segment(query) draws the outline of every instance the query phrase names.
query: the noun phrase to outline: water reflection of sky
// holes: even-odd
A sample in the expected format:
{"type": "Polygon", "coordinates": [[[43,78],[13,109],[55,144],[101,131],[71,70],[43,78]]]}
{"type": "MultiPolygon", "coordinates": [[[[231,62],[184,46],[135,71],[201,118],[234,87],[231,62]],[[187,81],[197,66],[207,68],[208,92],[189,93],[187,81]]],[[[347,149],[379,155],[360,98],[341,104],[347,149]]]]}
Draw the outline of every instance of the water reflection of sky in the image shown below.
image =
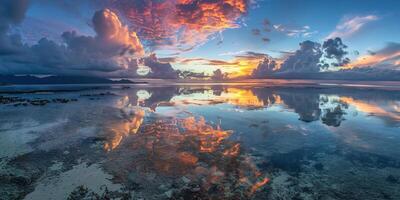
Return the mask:
{"type": "MultiPolygon", "coordinates": [[[[196,194],[200,198],[248,198],[263,199],[267,196],[277,199],[294,196],[279,196],[283,191],[292,189],[278,181],[284,178],[298,180],[293,188],[300,187],[300,183],[309,184],[316,181],[310,177],[317,176],[322,165],[328,165],[333,182],[342,168],[336,169],[328,160],[349,158],[364,162],[368,156],[376,156],[368,163],[373,167],[383,167],[381,161],[377,164],[374,160],[390,160],[388,166],[400,166],[400,161],[396,160],[400,155],[399,141],[400,115],[400,93],[395,91],[335,88],[263,87],[209,85],[207,86],[181,86],[120,88],[77,91],[73,92],[20,95],[26,98],[50,98],[55,96],[78,97],[78,102],[62,105],[47,105],[41,108],[2,106],[1,114],[12,116],[8,119],[1,118],[3,125],[0,130],[11,135],[23,130],[17,128],[13,131],[9,127],[18,127],[22,120],[41,121],[36,123],[61,123],[32,131],[35,137],[29,139],[28,149],[14,157],[10,153],[4,157],[11,162],[27,165],[26,157],[40,158],[47,155],[42,149],[55,155],[59,152],[72,151],[70,160],[57,161],[71,164],[78,162],[98,163],[105,172],[114,176],[113,180],[127,188],[140,187],[136,192],[141,198],[178,198],[196,194]],[[303,180],[293,175],[293,173],[304,173],[310,176],[303,180]],[[78,154],[75,149],[82,149],[78,154]]],[[[354,176],[364,176],[361,172],[367,168],[354,165],[353,169],[360,168],[354,176]]],[[[377,189],[370,185],[366,185],[372,190],[377,189]]],[[[348,161],[339,159],[338,163],[348,161]]],[[[324,188],[329,191],[335,188],[324,188]]]]}
{"type": "MultiPolygon", "coordinates": [[[[260,89],[252,90],[253,89],[229,88],[217,94],[212,89],[174,96],[171,100],[174,106],[171,110],[184,107],[186,111],[204,117],[212,123],[221,122],[222,127],[233,128],[238,135],[247,134],[251,134],[266,131],[257,127],[261,127],[275,129],[282,131],[295,131],[301,134],[308,134],[326,132],[347,132],[347,137],[353,133],[362,133],[375,130],[379,130],[379,134],[391,134],[395,133],[399,126],[399,113],[397,109],[399,101],[394,100],[386,101],[382,99],[375,101],[355,97],[343,96],[336,94],[321,94],[308,91],[267,91],[258,95],[254,94],[260,89]]],[[[168,112],[169,108],[158,108],[159,113],[168,112]]],[[[347,95],[353,95],[349,93],[347,95]]]]}
{"type": "MultiPolygon", "coordinates": [[[[199,145],[197,153],[177,152],[178,157],[183,156],[183,160],[173,162],[179,166],[183,166],[188,163],[197,162],[199,158],[194,154],[203,153],[214,154],[218,148],[222,148],[222,156],[229,155],[232,151],[237,153],[244,148],[244,152],[251,152],[259,154],[272,154],[276,152],[287,152],[305,146],[314,146],[331,145],[337,138],[342,145],[348,145],[361,151],[394,155],[398,155],[398,148],[392,139],[398,140],[399,118],[398,106],[399,102],[396,98],[387,100],[386,96],[380,97],[376,100],[371,100],[362,93],[355,95],[349,91],[342,91],[338,94],[333,91],[322,91],[307,89],[302,90],[296,89],[283,89],[226,87],[210,88],[173,88],[174,93],[169,100],[165,100],[158,102],[145,102],[158,91],[139,92],[147,97],[141,98],[140,103],[151,105],[148,111],[152,115],[168,117],[174,120],[173,126],[178,129],[182,128],[192,132],[191,136],[195,135],[199,145]],[[225,141],[235,141],[235,145],[228,147],[223,146],[225,141]],[[382,148],[382,145],[387,145],[387,148],[382,148]]],[[[257,176],[253,177],[253,184],[248,181],[250,188],[257,184],[261,187],[267,183],[267,175],[262,179],[256,178],[262,173],[257,171],[257,176]]],[[[186,135],[185,130],[177,135],[186,135]]],[[[168,136],[170,132],[160,132],[168,136]]],[[[383,94],[392,97],[389,93],[383,94]]]]}

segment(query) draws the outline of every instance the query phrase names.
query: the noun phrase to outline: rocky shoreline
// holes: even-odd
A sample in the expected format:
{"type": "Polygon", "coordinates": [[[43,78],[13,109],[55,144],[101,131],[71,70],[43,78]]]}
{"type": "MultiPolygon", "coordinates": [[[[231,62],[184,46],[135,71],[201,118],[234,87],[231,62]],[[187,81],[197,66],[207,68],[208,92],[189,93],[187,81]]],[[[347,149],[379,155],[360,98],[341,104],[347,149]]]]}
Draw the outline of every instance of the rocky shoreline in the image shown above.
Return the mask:
{"type": "Polygon", "coordinates": [[[17,107],[20,106],[30,106],[28,105],[35,106],[43,106],[48,104],[51,103],[66,104],[64,103],[74,102],[78,101],[78,99],[72,98],[56,98],[46,99],[38,98],[30,99],[18,97],[12,97],[0,96],[0,104],[5,105],[9,105],[17,107]]]}

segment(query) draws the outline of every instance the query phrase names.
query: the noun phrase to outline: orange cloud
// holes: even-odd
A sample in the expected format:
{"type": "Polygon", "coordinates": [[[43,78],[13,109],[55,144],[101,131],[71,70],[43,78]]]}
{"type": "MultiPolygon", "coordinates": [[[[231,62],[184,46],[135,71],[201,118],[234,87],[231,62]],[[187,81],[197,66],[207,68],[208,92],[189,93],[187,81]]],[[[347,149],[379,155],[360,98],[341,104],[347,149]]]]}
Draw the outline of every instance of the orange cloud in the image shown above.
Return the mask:
{"type": "Polygon", "coordinates": [[[399,65],[400,63],[400,49],[399,51],[390,53],[391,54],[385,54],[367,55],[361,56],[355,61],[348,66],[344,67],[346,68],[363,67],[373,66],[395,59],[399,59],[393,62],[394,65],[399,65]]]}
{"type": "Polygon", "coordinates": [[[124,46],[124,51],[129,51],[132,55],[132,53],[140,56],[144,55],[144,50],[142,45],[136,33],[129,31],[127,26],[124,26],[119,18],[115,13],[108,9],[104,9],[104,10],[96,12],[93,18],[94,29],[98,35],[98,37],[102,39],[106,43],[120,46],[124,46]]]}
{"type": "Polygon", "coordinates": [[[180,59],[176,60],[176,63],[183,65],[194,66],[209,66],[214,68],[221,69],[222,72],[228,74],[228,78],[236,78],[250,76],[252,72],[258,65],[262,58],[251,57],[243,56],[237,56],[229,60],[220,60],[201,58],[190,58],[180,59]]]}
{"type": "Polygon", "coordinates": [[[190,49],[194,46],[201,44],[208,40],[212,35],[229,28],[235,28],[239,26],[237,20],[246,13],[248,6],[248,0],[221,0],[209,1],[187,0],[172,0],[158,1],[146,0],[138,2],[125,0],[113,2],[115,7],[123,13],[134,30],[137,30],[140,37],[146,40],[155,48],[161,47],[174,49],[185,50],[190,49]]]}
{"type": "Polygon", "coordinates": [[[383,48],[378,50],[378,51],[370,53],[369,55],[365,55],[361,56],[347,66],[344,67],[348,69],[349,69],[357,67],[365,67],[376,66],[380,65],[380,66],[384,65],[398,67],[400,64],[400,43],[396,43],[392,42],[393,43],[389,43],[383,48]]]}
{"type": "Polygon", "coordinates": [[[397,111],[398,109],[397,104],[393,104],[392,107],[386,108],[373,103],[371,103],[364,101],[354,99],[350,97],[341,97],[340,100],[349,104],[353,106],[358,110],[365,113],[370,114],[381,117],[386,117],[395,121],[400,121],[400,116],[397,111]]]}

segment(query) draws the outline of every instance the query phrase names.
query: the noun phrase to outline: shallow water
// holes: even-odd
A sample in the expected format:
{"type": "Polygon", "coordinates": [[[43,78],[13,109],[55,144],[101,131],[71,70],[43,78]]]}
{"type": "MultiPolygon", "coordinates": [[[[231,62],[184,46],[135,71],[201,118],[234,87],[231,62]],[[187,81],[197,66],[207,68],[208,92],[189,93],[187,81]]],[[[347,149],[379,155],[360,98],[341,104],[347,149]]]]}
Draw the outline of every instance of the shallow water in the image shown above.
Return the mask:
{"type": "Polygon", "coordinates": [[[67,86],[7,87],[0,95],[3,100],[0,109],[0,199],[55,199],[80,198],[173,199],[400,199],[400,90],[379,88],[292,86],[279,86],[213,85],[204,86],[188,85],[153,86],[149,85],[126,86],[122,85],[106,86],[67,86]],[[17,97],[6,102],[5,97],[17,97]],[[47,101],[34,104],[37,99],[47,101]]]}

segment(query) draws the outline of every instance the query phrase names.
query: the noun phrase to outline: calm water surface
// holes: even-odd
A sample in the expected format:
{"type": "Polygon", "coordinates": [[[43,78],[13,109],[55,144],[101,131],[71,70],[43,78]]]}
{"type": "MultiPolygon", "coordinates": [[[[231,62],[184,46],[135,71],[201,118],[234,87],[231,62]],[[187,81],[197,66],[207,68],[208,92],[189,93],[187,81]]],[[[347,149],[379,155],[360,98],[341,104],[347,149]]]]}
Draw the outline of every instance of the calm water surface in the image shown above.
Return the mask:
{"type": "Polygon", "coordinates": [[[52,87],[45,86],[9,88],[0,92],[0,199],[114,199],[338,199],[400,199],[400,90],[379,88],[351,88],[280,86],[269,87],[240,85],[174,86],[103,86],[87,87],[74,86],[52,87]]]}

